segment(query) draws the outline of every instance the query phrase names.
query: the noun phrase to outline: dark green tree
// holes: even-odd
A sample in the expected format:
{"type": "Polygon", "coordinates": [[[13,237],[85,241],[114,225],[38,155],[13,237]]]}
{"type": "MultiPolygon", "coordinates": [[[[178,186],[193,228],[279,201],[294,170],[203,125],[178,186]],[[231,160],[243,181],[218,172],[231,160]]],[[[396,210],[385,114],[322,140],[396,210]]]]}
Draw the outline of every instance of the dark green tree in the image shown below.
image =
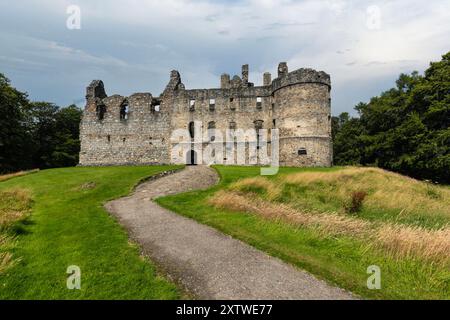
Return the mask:
{"type": "Polygon", "coordinates": [[[32,145],[30,141],[31,133],[27,125],[27,114],[26,110],[28,106],[29,102],[26,94],[19,91],[11,86],[9,81],[4,75],[0,73],[0,173],[4,173],[29,168],[32,166],[32,154],[28,151],[32,145]]]}
{"type": "Polygon", "coordinates": [[[419,178],[448,183],[450,179],[450,53],[446,53],[440,62],[432,62],[422,77],[415,71],[411,75],[401,74],[396,82],[396,86],[377,97],[372,98],[369,103],[360,103],[355,108],[360,117],[348,120],[341,125],[339,119],[347,119],[349,114],[342,114],[333,126],[337,132],[333,135],[335,160],[335,164],[351,164],[374,165],[419,178]]]}
{"type": "Polygon", "coordinates": [[[52,103],[44,102],[32,102],[28,111],[31,119],[29,126],[32,128],[34,145],[33,156],[33,162],[34,166],[43,169],[52,167],[52,154],[56,147],[57,142],[56,137],[57,132],[56,123],[56,115],[58,111],[58,107],[52,103]]]}
{"type": "Polygon", "coordinates": [[[339,130],[336,134],[333,143],[334,163],[338,165],[353,165],[361,163],[361,150],[362,148],[361,135],[363,128],[359,119],[357,118],[348,118],[348,114],[346,114],[346,119],[339,128],[339,130]]]}
{"type": "Polygon", "coordinates": [[[29,102],[26,93],[21,92],[11,86],[9,80],[0,73],[0,173],[4,173],[34,168],[47,168],[77,165],[80,146],[79,135],[79,127],[82,111],[74,105],[64,108],[60,108],[52,103],[44,102],[29,102]]]}
{"type": "Polygon", "coordinates": [[[56,122],[55,147],[51,156],[51,167],[61,167],[74,166],[78,164],[80,148],[79,131],[79,126],[82,114],[82,110],[75,105],[72,105],[68,107],[59,109],[56,115],[56,122]]]}
{"type": "Polygon", "coordinates": [[[32,129],[35,148],[33,155],[34,166],[41,168],[47,168],[69,166],[73,166],[78,163],[79,145],[79,127],[82,111],[74,105],[64,108],[59,108],[54,104],[46,102],[35,102],[30,104],[29,113],[32,120],[30,126],[32,129]]]}

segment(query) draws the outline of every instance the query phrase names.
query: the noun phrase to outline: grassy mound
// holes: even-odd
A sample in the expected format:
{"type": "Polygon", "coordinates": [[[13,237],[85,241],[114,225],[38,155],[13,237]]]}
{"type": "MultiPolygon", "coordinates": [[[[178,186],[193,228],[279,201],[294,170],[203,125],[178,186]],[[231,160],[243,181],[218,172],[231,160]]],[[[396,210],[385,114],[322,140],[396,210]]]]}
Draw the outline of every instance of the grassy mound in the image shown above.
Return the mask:
{"type": "Polygon", "coordinates": [[[230,187],[236,190],[257,193],[272,201],[289,204],[295,208],[304,211],[334,212],[341,213],[355,213],[358,217],[369,220],[391,221],[430,228],[440,228],[450,223],[450,189],[415,180],[395,173],[376,168],[347,168],[331,172],[301,172],[282,175],[272,180],[262,177],[257,177],[241,180],[230,187]],[[364,194],[361,206],[355,210],[349,210],[358,194],[364,194]]]}
{"type": "Polygon", "coordinates": [[[448,299],[450,295],[450,267],[449,262],[450,242],[449,189],[414,180],[397,174],[374,168],[282,168],[276,177],[260,177],[258,168],[216,166],[222,179],[220,184],[212,189],[171,196],[158,199],[160,204],[179,213],[207,224],[310,272],[341,287],[367,298],[386,299],[448,299]],[[375,265],[381,268],[381,290],[370,290],[367,286],[368,268],[375,265]]]}

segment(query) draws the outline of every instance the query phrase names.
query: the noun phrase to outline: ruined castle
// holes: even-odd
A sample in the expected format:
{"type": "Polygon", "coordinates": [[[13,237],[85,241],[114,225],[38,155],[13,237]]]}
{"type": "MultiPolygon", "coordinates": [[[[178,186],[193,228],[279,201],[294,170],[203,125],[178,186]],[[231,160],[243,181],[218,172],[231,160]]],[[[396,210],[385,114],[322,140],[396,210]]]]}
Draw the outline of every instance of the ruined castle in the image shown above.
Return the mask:
{"type": "MultiPolygon", "coordinates": [[[[168,85],[160,96],[153,96],[149,93],[136,93],[128,97],[117,95],[107,96],[102,80],[95,80],[87,88],[86,98],[87,102],[80,127],[81,150],[80,155],[80,165],[168,164],[173,163],[195,164],[199,162],[198,147],[208,144],[224,144],[223,140],[210,135],[198,135],[199,129],[218,130],[222,131],[238,129],[266,129],[269,158],[273,152],[271,131],[278,128],[278,154],[280,166],[331,166],[332,162],[330,77],[326,72],[309,69],[299,69],[289,73],[287,63],[280,63],[278,67],[278,77],[272,80],[271,73],[263,73],[263,86],[256,86],[250,82],[248,65],[242,66],[242,76],[231,77],[227,74],[222,74],[220,81],[220,88],[210,89],[186,89],[177,71],[172,71],[168,85]],[[181,142],[173,138],[172,134],[176,129],[185,129],[189,134],[189,141],[183,141],[184,147],[176,160],[172,157],[172,149],[181,142]]],[[[234,164],[237,151],[227,146],[215,153],[216,163],[234,164]]],[[[259,161],[260,157],[256,155],[256,164],[268,164],[259,161]]],[[[233,141],[233,144],[245,143],[247,141],[233,141]]],[[[245,164],[255,164],[253,160],[245,164]]],[[[257,152],[261,151],[258,144],[257,152]]]]}

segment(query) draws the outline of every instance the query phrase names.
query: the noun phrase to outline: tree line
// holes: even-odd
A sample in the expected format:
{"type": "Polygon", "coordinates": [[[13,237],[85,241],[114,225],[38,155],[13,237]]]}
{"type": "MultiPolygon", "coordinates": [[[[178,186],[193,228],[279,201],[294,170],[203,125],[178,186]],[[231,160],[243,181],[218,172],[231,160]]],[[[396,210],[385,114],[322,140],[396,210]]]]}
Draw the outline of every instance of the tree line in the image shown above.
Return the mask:
{"type": "Polygon", "coordinates": [[[9,79],[0,73],[0,173],[5,173],[36,168],[46,169],[47,168],[73,166],[77,164],[80,146],[79,137],[79,127],[82,111],[74,105],[62,108],[48,102],[33,102],[29,100],[27,94],[11,86],[9,79]]]}
{"type": "Polygon", "coordinates": [[[334,164],[339,165],[369,165],[376,166],[421,179],[427,179],[435,182],[450,183],[450,52],[443,56],[441,61],[431,63],[428,69],[420,76],[417,71],[410,74],[401,74],[396,82],[396,86],[376,97],[371,98],[368,103],[360,103],[353,108],[358,112],[358,117],[351,117],[345,112],[332,119],[332,132],[334,147],[334,164]]]}

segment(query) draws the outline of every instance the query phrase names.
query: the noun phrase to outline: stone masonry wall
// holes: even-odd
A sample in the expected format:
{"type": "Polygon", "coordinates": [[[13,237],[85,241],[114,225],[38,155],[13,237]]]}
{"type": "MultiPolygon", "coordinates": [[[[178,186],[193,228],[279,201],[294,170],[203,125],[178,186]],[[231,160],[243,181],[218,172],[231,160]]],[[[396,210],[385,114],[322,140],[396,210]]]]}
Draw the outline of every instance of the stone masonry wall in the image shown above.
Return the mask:
{"type": "MultiPolygon", "coordinates": [[[[308,69],[299,69],[289,73],[286,63],[280,63],[278,77],[271,82],[271,74],[264,73],[264,86],[256,86],[248,80],[248,65],[243,66],[242,77],[223,74],[220,80],[221,88],[186,90],[178,71],[172,71],[169,83],[161,96],[155,98],[149,93],[139,93],[126,97],[115,95],[107,97],[102,81],[94,80],[87,89],[87,102],[80,128],[81,148],[79,165],[165,164],[173,162],[188,163],[191,159],[191,149],[198,152],[200,146],[205,147],[209,144],[223,146],[222,153],[213,151],[217,163],[233,163],[238,155],[228,153],[219,134],[208,135],[208,127],[225,134],[226,129],[233,128],[247,130],[258,126],[269,131],[267,139],[270,143],[270,130],[277,128],[280,133],[280,166],[328,166],[332,165],[330,90],[330,77],[326,73],[308,69]],[[195,128],[195,140],[185,142],[176,162],[171,157],[172,150],[179,141],[171,141],[172,132],[177,129],[189,130],[191,122],[201,126],[195,128]],[[200,128],[204,135],[198,140],[200,128]]],[[[251,163],[247,145],[246,164],[251,163]]],[[[256,160],[261,164],[261,156],[256,154],[256,160]]],[[[245,141],[236,141],[235,148],[238,144],[244,145],[245,141]]]]}
{"type": "Polygon", "coordinates": [[[152,95],[145,94],[135,94],[127,98],[117,95],[105,98],[98,102],[88,98],[88,104],[83,116],[80,131],[81,146],[80,165],[101,165],[146,164],[170,163],[169,150],[170,119],[169,114],[152,110],[152,95]],[[104,120],[97,120],[96,105],[100,103],[104,104],[106,109],[104,120]],[[128,104],[128,112],[127,119],[120,119],[120,108],[124,103],[128,104]]]}

